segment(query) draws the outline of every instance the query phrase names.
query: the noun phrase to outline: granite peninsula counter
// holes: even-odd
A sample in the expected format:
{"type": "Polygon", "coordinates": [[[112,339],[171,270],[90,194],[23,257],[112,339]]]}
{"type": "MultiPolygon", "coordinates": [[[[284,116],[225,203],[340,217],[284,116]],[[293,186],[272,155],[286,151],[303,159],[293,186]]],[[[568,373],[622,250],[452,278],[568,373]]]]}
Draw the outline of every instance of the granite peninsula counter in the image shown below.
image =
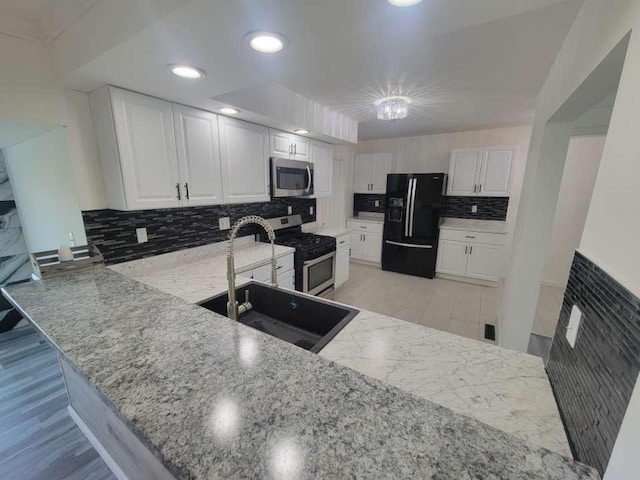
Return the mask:
{"type": "Polygon", "coordinates": [[[58,349],[62,360],[96,393],[110,413],[119,419],[174,478],[338,478],[541,479],[598,479],[598,474],[590,468],[545,449],[533,447],[505,433],[254,330],[101,266],[83,273],[7,287],[2,292],[58,349]]]}

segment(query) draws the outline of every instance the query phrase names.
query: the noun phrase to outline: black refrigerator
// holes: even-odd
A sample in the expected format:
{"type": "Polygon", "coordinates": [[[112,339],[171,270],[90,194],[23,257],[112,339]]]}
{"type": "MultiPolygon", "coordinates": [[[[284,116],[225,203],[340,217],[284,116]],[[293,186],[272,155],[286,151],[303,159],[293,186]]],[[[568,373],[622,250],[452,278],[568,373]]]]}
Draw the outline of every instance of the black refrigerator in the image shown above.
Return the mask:
{"type": "Polygon", "coordinates": [[[443,173],[437,174],[391,174],[387,176],[386,207],[383,240],[382,267],[385,270],[430,278],[434,278],[436,262],[439,231],[446,187],[447,175],[443,173]]]}

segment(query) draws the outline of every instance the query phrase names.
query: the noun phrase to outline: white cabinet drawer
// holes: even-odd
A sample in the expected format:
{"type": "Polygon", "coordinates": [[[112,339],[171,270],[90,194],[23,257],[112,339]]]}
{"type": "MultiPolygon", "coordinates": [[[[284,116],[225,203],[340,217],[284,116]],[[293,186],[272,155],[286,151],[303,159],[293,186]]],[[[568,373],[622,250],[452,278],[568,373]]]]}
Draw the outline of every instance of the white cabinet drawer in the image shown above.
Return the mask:
{"type": "Polygon", "coordinates": [[[500,234],[456,230],[440,229],[440,239],[472,243],[479,243],[491,245],[504,245],[506,235],[500,234]]]}
{"type": "Polygon", "coordinates": [[[350,233],[348,232],[344,234],[336,237],[336,245],[337,249],[350,246],[350,233]]]}
{"type": "Polygon", "coordinates": [[[351,221],[347,221],[347,228],[352,231],[357,231],[377,233],[383,233],[383,223],[362,222],[350,220],[351,221]]]}
{"type": "MultiPolygon", "coordinates": [[[[279,275],[294,269],[294,258],[293,254],[289,254],[289,255],[282,257],[276,259],[276,264],[277,274],[279,275]]],[[[270,260],[269,262],[253,269],[253,279],[264,282],[269,282],[271,279],[271,265],[270,260]]]]}

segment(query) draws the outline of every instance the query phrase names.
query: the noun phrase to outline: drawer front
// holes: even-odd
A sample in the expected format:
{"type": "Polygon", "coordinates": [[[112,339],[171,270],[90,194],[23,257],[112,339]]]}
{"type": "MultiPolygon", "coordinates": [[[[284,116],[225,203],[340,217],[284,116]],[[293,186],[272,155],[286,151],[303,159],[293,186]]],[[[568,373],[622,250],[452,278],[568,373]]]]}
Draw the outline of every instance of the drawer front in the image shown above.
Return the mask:
{"type": "Polygon", "coordinates": [[[336,245],[337,249],[350,246],[350,233],[348,232],[340,236],[336,237],[336,245]]]}
{"type": "Polygon", "coordinates": [[[357,231],[379,233],[383,233],[383,223],[357,222],[359,221],[347,221],[347,228],[352,231],[357,231]]]}
{"type": "Polygon", "coordinates": [[[504,245],[506,235],[480,232],[467,231],[440,229],[440,238],[446,240],[450,240],[462,242],[479,243],[493,245],[504,245]]]}
{"type": "MultiPolygon", "coordinates": [[[[264,282],[269,282],[271,279],[271,265],[270,260],[269,262],[253,269],[253,279],[264,282]]],[[[282,273],[290,271],[294,269],[294,258],[293,254],[289,254],[289,255],[282,257],[276,259],[276,263],[277,273],[279,276],[282,273]]]]}

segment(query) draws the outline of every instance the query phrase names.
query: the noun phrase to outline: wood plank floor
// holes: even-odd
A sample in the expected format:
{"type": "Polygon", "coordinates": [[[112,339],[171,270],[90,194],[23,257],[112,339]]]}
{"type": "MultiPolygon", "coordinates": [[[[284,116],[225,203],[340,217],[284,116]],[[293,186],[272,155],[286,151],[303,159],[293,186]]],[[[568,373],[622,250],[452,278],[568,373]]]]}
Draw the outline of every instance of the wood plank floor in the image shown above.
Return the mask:
{"type": "Polygon", "coordinates": [[[68,402],[61,372],[55,352],[40,336],[31,325],[0,334],[0,480],[46,480],[70,479],[113,480],[114,476],[67,413],[68,402]]]}

